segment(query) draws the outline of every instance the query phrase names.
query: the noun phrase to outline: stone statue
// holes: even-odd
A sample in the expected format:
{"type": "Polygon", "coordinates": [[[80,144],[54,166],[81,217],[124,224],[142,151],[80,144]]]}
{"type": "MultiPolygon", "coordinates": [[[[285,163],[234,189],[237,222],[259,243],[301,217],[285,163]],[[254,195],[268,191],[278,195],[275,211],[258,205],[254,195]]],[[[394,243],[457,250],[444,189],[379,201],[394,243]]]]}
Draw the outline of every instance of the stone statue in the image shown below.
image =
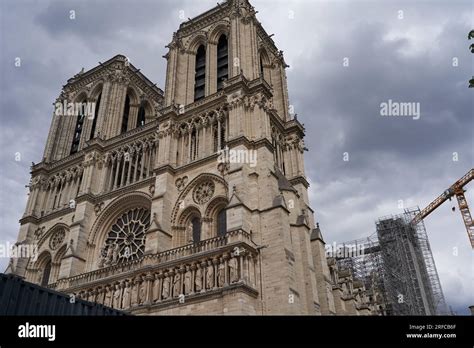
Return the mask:
{"type": "Polygon", "coordinates": [[[188,270],[185,274],[184,277],[184,292],[186,295],[192,292],[192,275],[191,271],[188,270]]]}
{"type": "Polygon", "coordinates": [[[73,244],[74,246],[74,241],[75,240],[71,239],[70,240],[67,247],[66,251],[66,255],[70,255],[74,254],[74,249],[73,244]]]}
{"type": "Polygon", "coordinates": [[[129,308],[130,304],[130,288],[128,284],[129,283],[125,283],[124,289],[123,291],[122,304],[122,308],[125,309],[129,308]]]}
{"type": "Polygon", "coordinates": [[[104,265],[105,260],[106,256],[106,250],[107,246],[104,246],[100,249],[100,253],[98,263],[98,268],[102,268],[104,265]]]}
{"type": "Polygon", "coordinates": [[[214,286],[214,269],[212,264],[209,260],[206,275],[206,288],[208,289],[212,289],[214,286]]]}
{"type": "Polygon", "coordinates": [[[270,110],[274,109],[273,98],[270,98],[267,102],[267,106],[270,110]]]}
{"type": "Polygon", "coordinates": [[[105,291],[105,295],[104,304],[106,306],[111,306],[112,295],[112,291],[108,285],[105,291]]]}
{"type": "Polygon", "coordinates": [[[152,295],[153,299],[152,297],[153,302],[157,302],[159,298],[159,277],[158,279],[155,275],[155,279],[153,283],[152,295]]]}
{"type": "Polygon", "coordinates": [[[187,243],[194,243],[193,234],[193,227],[191,222],[190,221],[186,228],[186,232],[185,235],[188,240],[187,239],[187,243]]]}
{"type": "Polygon", "coordinates": [[[139,304],[143,304],[145,302],[146,298],[146,287],[147,283],[146,281],[142,281],[140,285],[139,294],[139,304]]]}
{"type": "Polygon", "coordinates": [[[97,293],[96,302],[100,304],[104,304],[104,290],[101,288],[100,287],[97,293]]]}
{"type": "Polygon", "coordinates": [[[169,277],[165,277],[163,281],[162,297],[163,299],[167,299],[169,295],[170,282],[169,277]]]}
{"type": "Polygon", "coordinates": [[[230,283],[234,283],[238,282],[239,278],[238,273],[238,263],[236,258],[234,257],[230,259],[228,264],[229,264],[230,283]]]}
{"type": "Polygon", "coordinates": [[[8,268],[10,273],[14,273],[15,269],[14,271],[14,263],[13,258],[10,258],[9,263],[7,268],[7,270],[8,268]]]}
{"type": "Polygon", "coordinates": [[[121,304],[121,290],[119,285],[116,285],[113,297],[113,308],[119,309],[121,304]]]}
{"type": "Polygon", "coordinates": [[[173,297],[176,297],[180,295],[180,274],[178,273],[176,273],[174,277],[173,284],[173,297]]]}
{"type": "Polygon", "coordinates": [[[119,246],[118,244],[114,244],[112,254],[112,263],[115,264],[118,262],[119,254],[119,246]]]}
{"type": "Polygon", "coordinates": [[[113,255],[113,250],[111,246],[107,246],[107,250],[104,265],[105,267],[109,266],[111,264],[113,255]]]}
{"type": "Polygon", "coordinates": [[[138,291],[137,286],[138,286],[137,282],[134,282],[132,286],[131,296],[132,296],[131,300],[132,304],[132,306],[137,306],[138,304],[138,298],[137,300],[138,291]]]}
{"type": "Polygon", "coordinates": [[[200,267],[199,266],[196,270],[195,279],[195,291],[198,292],[202,290],[203,290],[202,281],[202,271],[200,267]]]}
{"type": "Polygon", "coordinates": [[[219,287],[223,287],[225,282],[225,263],[223,262],[221,262],[218,267],[218,273],[217,271],[218,281],[218,285],[219,287]]]}

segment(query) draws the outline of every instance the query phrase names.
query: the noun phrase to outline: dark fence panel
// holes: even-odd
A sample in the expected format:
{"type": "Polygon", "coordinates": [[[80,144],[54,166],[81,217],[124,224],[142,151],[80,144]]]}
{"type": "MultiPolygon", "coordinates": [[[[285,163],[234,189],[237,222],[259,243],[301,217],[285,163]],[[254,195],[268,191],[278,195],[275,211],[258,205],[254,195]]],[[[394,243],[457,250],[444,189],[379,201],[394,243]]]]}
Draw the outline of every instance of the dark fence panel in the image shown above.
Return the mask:
{"type": "Polygon", "coordinates": [[[103,305],[78,299],[71,303],[68,295],[28,282],[17,276],[9,274],[8,275],[0,273],[0,315],[24,315],[29,316],[42,315],[40,316],[49,315],[63,316],[67,315],[86,316],[118,316],[127,315],[126,313],[103,305]]]}

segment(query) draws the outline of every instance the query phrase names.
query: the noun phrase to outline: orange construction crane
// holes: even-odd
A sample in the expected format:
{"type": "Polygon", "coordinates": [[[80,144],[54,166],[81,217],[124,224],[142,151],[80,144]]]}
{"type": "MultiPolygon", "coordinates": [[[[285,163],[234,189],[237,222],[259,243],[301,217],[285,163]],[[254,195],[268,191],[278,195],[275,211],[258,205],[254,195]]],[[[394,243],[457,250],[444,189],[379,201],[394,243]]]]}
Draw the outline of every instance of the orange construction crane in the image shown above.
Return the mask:
{"type": "Polygon", "coordinates": [[[474,179],[474,169],[470,169],[470,171],[457,181],[450,187],[446,190],[438,197],[416,215],[411,222],[414,226],[417,224],[447,200],[451,200],[452,196],[456,196],[461,214],[465,225],[472,248],[474,249],[474,225],[464,193],[466,191],[462,188],[474,179]]]}

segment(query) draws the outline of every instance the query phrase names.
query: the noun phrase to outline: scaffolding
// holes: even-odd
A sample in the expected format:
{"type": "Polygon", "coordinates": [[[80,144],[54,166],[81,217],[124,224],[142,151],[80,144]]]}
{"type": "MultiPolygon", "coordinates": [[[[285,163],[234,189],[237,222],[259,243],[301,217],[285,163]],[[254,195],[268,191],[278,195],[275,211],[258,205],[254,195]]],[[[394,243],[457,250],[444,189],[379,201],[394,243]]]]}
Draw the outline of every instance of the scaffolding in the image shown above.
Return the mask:
{"type": "Polygon", "coordinates": [[[341,249],[345,252],[335,257],[339,269],[349,269],[354,280],[362,281],[372,304],[376,307],[379,314],[385,314],[386,308],[385,288],[383,274],[383,262],[380,251],[380,246],[375,233],[366,238],[354,240],[343,244],[341,249]]]}
{"type": "Polygon", "coordinates": [[[363,282],[368,289],[371,284],[374,273],[379,274],[381,266],[380,252],[380,248],[375,234],[365,238],[343,243],[342,250],[348,250],[342,255],[336,256],[336,260],[340,269],[350,269],[353,277],[363,282]]]}
{"type": "Polygon", "coordinates": [[[422,221],[416,224],[411,224],[413,217],[419,212],[419,208],[412,208],[399,215],[380,218],[376,223],[376,233],[367,238],[345,243],[344,250],[348,244],[352,249],[355,244],[360,251],[357,255],[343,256],[336,259],[341,268],[349,268],[352,272],[354,277],[365,283],[367,289],[371,287],[377,290],[383,299],[386,313],[390,315],[440,315],[448,313],[444,297],[428,239],[425,227],[422,221]]]}

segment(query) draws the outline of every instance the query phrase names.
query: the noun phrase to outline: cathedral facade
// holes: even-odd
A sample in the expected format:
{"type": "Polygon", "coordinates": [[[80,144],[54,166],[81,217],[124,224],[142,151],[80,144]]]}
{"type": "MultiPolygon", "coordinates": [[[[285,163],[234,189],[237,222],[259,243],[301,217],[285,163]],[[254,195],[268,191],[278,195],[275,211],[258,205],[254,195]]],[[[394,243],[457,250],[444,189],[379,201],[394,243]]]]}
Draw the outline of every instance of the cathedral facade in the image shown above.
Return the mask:
{"type": "Polygon", "coordinates": [[[165,92],[157,87],[123,56],[118,55],[88,71],[83,71],[67,81],[57,100],[42,161],[32,167],[29,197],[21,225],[17,244],[34,244],[38,246],[38,258],[17,258],[10,263],[8,271],[49,288],[135,314],[344,314],[358,314],[360,308],[366,314],[370,311],[338,287],[327,261],[322,237],[309,204],[304,165],[304,127],[290,115],[284,57],[255,16],[256,12],[247,0],[229,0],[180,25],[168,47],[165,92]],[[351,301],[350,312],[342,308],[347,301],[351,301]]]}

